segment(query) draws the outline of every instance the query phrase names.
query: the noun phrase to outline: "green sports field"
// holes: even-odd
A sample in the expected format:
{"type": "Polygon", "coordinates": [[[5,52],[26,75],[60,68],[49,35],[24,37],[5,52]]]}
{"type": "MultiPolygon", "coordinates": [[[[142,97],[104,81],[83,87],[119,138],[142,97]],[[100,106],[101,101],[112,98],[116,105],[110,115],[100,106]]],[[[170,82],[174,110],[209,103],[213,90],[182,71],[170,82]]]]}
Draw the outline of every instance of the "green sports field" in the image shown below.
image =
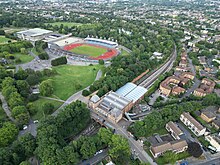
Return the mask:
{"type": "Polygon", "coordinates": [[[101,48],[88,45],[83,45],[78,47],[77,47],[71,50],[70,51],[77,54],[88,55],[93,57],[97,57],[107,52],[107,51],[105,48],[101,48]]]}

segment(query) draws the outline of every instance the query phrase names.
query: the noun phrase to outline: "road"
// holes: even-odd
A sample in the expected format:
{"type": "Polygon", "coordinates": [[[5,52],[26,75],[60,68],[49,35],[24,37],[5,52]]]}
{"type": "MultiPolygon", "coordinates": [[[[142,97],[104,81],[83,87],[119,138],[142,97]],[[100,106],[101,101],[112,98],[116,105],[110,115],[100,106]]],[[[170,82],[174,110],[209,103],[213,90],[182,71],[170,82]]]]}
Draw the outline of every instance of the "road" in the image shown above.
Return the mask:
{"type": "Polygon", "coordinates": [[[103,151],[103,152],[99,154],[96,155],[90,159],[82,162],[78,164],[81,165],[89,165],[87,164],[94,165],[96,164],[105,158],[108,154],[108,150],[106,149],[104,150],[103,151]]]}
{"type": "MultiPolygon", "coordinates": [[[[189,97],[195,90],[196,89],[200,86],[200,82],[202,82],[200,80],[196,78],[196,76],[195,77],[194,80],[194,85],[193,83],[192,87],[189,88],[186,92],[186,94],[185,92],[182,98],[189,97]]],[[[194,75],[196,75],[196,71],[196,70],[193,64],[192,65],[192,61],[188,56],[189,66],[191,70],[191,71],[194,75]]]]}
{"type": "Polygon", "coordinates": [[[198,163],[194,163],[191,165],[220,165],[220,158],[218,158],[211,160],[207,161],[200,163],[202,162],[198,163]]]}
{"type": "Polygon", "coordinates": [[[144,87],[148,89],[157,79],[160,75],[167,72],[172,69],[172,67],[177,55],[176,48],[176,44],[173,52],[169,60],[159,68],[151,74],[143,81],[139,84],[139,85],[144,87]]]}
{"type": "Polygon", "coordinates": [[[19,132],[19,136],[23,136],[24,134],[29,133],[35,137],[36,137],[37,133],[37,123],[34,123],[33,120],[30,120],[29,124],[28,125],[26,130],[22,130],[19,132]]]}
{"type": "MultiPolygon", "coordinates": [[[[82,92],[83,90],[80,91],[74,94],[65,101],[61,106],[60,108],[55,111],[52,115],[52,116],[56,116],[60,111],[62,108],[69,104],[73,102],[73,101],[80,100],[84,102],[88,101],[82,96],[82,92]]],[[[38,135],[37,134],[37,124],[35,123],[31,120],[30,121],[28,127],[26,130],[22,130],[19,132],[19,136],[21,136],[25,134],[26,133],[30,133],[34,136],[38,135]]],[[[99,70],[96,76],[96,77],[95,81],[96,80],[100,79],[102,76],[102,72],[103,71],[99,70]]],[[[86,89],[90,88],[89,87],[85,88],[86,89]]],[[[49,98],[52,99],[54,98],[49,98]]]]}
{"type": "Polygon", "coordinates": [[[7,103],[4,97],[0,91],[0,99],[2,102],[2,107],[6,114],[9,118],[11,121],[15,122],[15,119],[11,116],[11,112],[7,103]]]}
{"type": "Polygon", "coordinates": [[[121,135],[127,139],[132,150],[135,150],[136,154],[136,155],[140,160],[144,162],[148,162],[152,165],[156,165],[156,164],[153,160],[146,152],[143,148],[143,147],[142,143],[139,142],[134,139],[127,131],[127,130],[121,127],[117,124],[114,123],[110,120],[104,116],[95,111],[91,110],[91,117],[96,120],[104,119],[105,120],[104,125],[113,129],[115,129],[116,133],[117,134],[121,135]]]}
{"type": "Polygon", "coordinates": [[[133,52],[131,50],[121,45],[119,45],[118,48],[122,49],[127,52],[129,53],[133,52]]]}

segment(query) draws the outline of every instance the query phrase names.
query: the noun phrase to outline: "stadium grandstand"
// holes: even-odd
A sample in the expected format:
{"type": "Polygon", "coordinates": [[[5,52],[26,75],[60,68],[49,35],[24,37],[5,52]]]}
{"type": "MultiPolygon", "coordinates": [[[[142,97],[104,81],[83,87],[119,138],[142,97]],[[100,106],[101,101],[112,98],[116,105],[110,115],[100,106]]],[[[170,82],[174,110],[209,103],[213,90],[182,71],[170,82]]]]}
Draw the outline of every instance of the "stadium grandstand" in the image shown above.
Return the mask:
{"type": "Polygon", "coordinates": [[[17,32],[15,35],[19,38],[23,40],[27,40],[33,42],[41,40],[48,36],[53,34],[53,31],[43,29],[37,28],[33,28],[35,29],[31,29],[23,31],[17,32]]]}
{"type": "Polygon", "coordinates": [[[84,41],[89,44],[93,44],[102,46],[112,48],[117,48],[118,47],[118,43],[106,40],[99,39],[93,38],[85,38],[84,41]]]}

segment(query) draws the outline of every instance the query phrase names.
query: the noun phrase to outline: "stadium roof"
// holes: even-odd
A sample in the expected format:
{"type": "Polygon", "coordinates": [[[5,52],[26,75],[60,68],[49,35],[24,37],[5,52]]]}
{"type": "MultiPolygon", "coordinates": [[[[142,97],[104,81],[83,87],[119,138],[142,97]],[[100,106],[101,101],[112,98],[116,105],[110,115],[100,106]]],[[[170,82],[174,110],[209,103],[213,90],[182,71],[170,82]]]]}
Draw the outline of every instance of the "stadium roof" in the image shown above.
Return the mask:
{"type": "Polygon", "coordinates": [[[116,45],[118,43],[110,41],[101,39],[93,38],[87,38],[89,37],[85,38],[85,40],[95,41],[100,42],[106,43],[112,45],[116,45]]]}
{"type": "Polygon", "coordinates": [[[35,29],[31,29],[23,31],[17,32],[17,34],[24,34],[24,35],[33,37],[42,35],[54,32],[53,31],[37,28],[33,28],[35,29]]]}
{"type": "Polygon", "coordinates": [[[123,96],[128,99],[133,101],[133,103],[134,103],[142,97],[147,91],[147,89],[143,87],[135,85],[134,83],[129,83],[131,82],[128,83],[117,90],[116,93],[122,96],[123,96]]]}

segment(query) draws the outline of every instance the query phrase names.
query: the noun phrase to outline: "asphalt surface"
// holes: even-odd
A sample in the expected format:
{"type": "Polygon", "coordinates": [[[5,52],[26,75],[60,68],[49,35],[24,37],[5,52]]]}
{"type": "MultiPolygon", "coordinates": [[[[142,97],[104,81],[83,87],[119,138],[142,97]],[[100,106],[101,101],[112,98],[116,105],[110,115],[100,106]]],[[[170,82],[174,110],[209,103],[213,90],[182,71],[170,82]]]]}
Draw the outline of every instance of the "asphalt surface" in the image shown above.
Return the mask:
{"type": "Polygon", "coordinates": [[[194,163],[191,165],[220,165],[220,158],[216,158],[216,159],[211,160],[203,162],[204,163],[194,163]]]}
{"type": "Polygon", "coordinates": [[[108,154],[108,150],[106,149],[104,150],[103,151],[103,152],[99,154],[98,154],[91,158],[87,160],[83,161],[80,163],[78,164],[81,165],[94,165],[98,163],[105,158],[108,154]]]}
{"type": "Polygon", "coordinates": [[[129,144],[133,152],[134,151],[135,151],[137,156],[140,160],[144,162],[148,162],[152,165],[156,165],[156,164],[153,160],[146,152],[143,148],[143,145],[139,142],[134,139],[127,131],[127,130],[121,127],[117,124],[113,123],[107,118],[96,112],[92,110],[91,111],[91,117],[96,120],[104,119],[105,120],[104,125],[113,129],[115,129],[115,133],[121,135],[127,139],[128,139],[129,144]]]}
{"type": "Polygon", "coordinates": [[[2,107],[6,114],[9,118],[11,121],[15,122],[15,119],[11,116],[11,112],[7,103],[4,97],[0,91],[0,99],[2,102],[2,107]]]}

